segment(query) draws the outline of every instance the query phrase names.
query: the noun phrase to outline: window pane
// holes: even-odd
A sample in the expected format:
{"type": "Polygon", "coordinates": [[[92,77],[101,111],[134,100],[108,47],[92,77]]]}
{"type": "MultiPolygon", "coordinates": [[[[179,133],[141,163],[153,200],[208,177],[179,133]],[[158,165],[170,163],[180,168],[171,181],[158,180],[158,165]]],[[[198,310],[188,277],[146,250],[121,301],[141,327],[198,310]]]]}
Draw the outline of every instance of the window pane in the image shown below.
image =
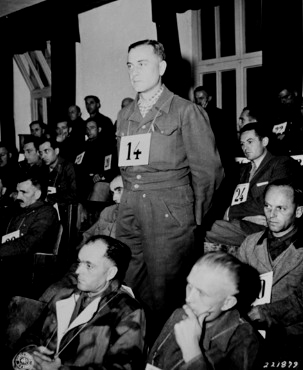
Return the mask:
{"type": "Polygon", "coordinates": [[[232,123],[234,123],[234,127],[235,127],[237,122],[236,109],[236,71],[234,70],[231,70],[227,71],[223,71],[222,74],[222,108],[226,115],[228,121],[232,123]]]}
{"type": "Polygon", "coordinates": [[[234,0],[225,0],[219,8],[220,12],[220,36],[221,42],[220,46],[221,48],[220,53],[221,51],[221,57],[235,55],[235,19],[234,0]]]}
{"type": "Polygon", "coordinates": [[[261,0],[244,0],[245,18],[245,52],[247,53],[251,52],[260,51],[261,49],[261,0]]]}
{"type": "Polygon", "coordinates": [[[215,106],[216,106],[217,101],[216,96],[216,74],[215,72],[213,73],[208,73],[203,75],[203,85],[208,91],[208,93],[212,95],[212,100],[215,106]]]}
{"type": "Polygon", "coordinates": [[[261,92],[260,90],[260,86],[262,86],[262,69],[260,66],[258,67],[247,68],[246,72],[247,84],[247,105],[250,106],[257,106],[260,102],[261,97],[260,96],[261,92]]]}
{"type": "Polygon", "coordinates": [[[215,36],[215,14],[213,6],[203,6],[200,12],[201,28],[202,56],[202,60],[212,59],[216,57],[215,36]]]}

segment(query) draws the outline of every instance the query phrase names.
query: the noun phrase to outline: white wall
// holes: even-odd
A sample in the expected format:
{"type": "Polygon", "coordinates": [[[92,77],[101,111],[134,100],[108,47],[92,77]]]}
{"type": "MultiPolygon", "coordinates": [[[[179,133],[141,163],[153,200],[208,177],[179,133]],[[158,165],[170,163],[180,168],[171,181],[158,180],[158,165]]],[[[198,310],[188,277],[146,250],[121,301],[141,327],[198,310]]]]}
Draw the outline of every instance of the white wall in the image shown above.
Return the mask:
{"type": "Polygon", "coordinates": [[[139,40],[147,38],[156,39],[156,26],[152,21],[150,0],[121,0],[105,5],[79,15],[80,34],[81,42],[77,47],[77,83],[76,104],[81,107],[83,119],[88,117],[84,103],[84,97],[91,94],[96,95],[100,98],[102,106],[100,111],[115,121],[123,98],[129,96],[134,98],[135,94],[130,84],[126,67],[127,49],[130,44],[139,40]]]}
{"type": "Polygon", "coordinates": [[[31,114],[30,93],[28,88],[15,62],[13,63],[14,83],[14,116],[16,135],[16,145],[19,150],[19,134],[29,134],[30,132],[29,125],[32,120],[31,118],[31,114]]]}

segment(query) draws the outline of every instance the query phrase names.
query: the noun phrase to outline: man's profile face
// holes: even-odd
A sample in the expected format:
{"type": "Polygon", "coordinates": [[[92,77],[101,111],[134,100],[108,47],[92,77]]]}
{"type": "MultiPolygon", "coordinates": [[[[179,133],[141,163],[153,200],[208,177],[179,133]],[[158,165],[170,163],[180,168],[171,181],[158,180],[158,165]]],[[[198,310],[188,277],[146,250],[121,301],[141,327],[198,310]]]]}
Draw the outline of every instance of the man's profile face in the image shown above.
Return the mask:
{"type": "Polygon", "coordinates": [[[158,88],[160,81],[161,76],[164,74],[166,66],[166,62],[161,60],[159,56],[155,54],[152,45],[140,45],[130,50],[128,56],[127,65],[131,83],[135,91],[142,93],[152,92],[153,90],[158,88]]]}
{"type": "Polygon", "coordinates": [[[293,229],[295,222],[296,218],[301,217],[302,213],[302,207],[297,207],[294,203],[294,196],[293,189],[287,186],[271,186],[266,193],[265,198],[264,207],[264,211],[267,222],[269,228],[272,232],[274,236],[281,237],[286,234],[293,229]]]}
{"type": "Polygon", "coordinates": [[[255,130],[248,130],[250,131],[246,131],[241,134],[240,141],[241,147],[246,158],[250,160],[251,161],[256,159],[262,156],[266,149],[267,144],[267,140],[266,138],[260,139],[256,134],[255,130]]]}
{"type": "Polygon", "coordinates": [[[30,126],[31,135],[35,136],[36,137],[41,137],[43,134],[43,130],[40,125],[41,124],[36,123],[31,125],[30,126]]]}
{"type": "Polygon", "coordinates": [[[194,95],[195,102],[196,104],[201,106],[205,109],[207,106],[209,102],[209,98],[208,94],[204,91],[203,90],[201,91],[196,91],[194,95]]]}
{"type": "Polygon", "coordinates": [[[98,240],[93,242],[90,242],[82,247],[79,252],[78,257],[78,266],[76,271],[77,279],[77,285],[78,289],[82,291],[95,293],[101,290],[106,284],[108,280],[108,274],[109,270],[114,264],[105,256],[107,248],[105,244],[102,240],[98,240]]]}
{"type": "Polygon", "coordinates": [[[26,180],[26,181],[18,183],[17,188],[17,201],[19,201],[20,205],[21,208],[25,208],[31,205],[36,202],[39,198],[41,194],[40,190],[35,187],[30,180],[26,180]]]}
{"type": "Polygon", "coordinates": [[[209,314],[205,319],[205,321],[209,322],[215,319],[222,314],[222,308],[227,297],[230,295],[236,294],[236,287],[231,277],[225,269],[221,268],[215,268],[205,265],[207,264],[195,265],[192,269],[187,279],[186,296],[186,303],[198,318],[202,315],[208,312],[209,314]]]}
{"type": "Polygon", "coordinates": [[[3,167],[7,165],[9,159],[9,155],[8,150],[4,147],[0,147],[0,167],[3,167]]]}
{"type": "Polygon", "coordinates": [[[39,146],[39,152],[40,156],[45,163],[45,164],[49,166],[55,163],[58,157],[59,150],[57,149],[59,148],[53,149],[51,146],[50,142],[47,141],[45,142],[39,146]]]}
{"type": "Polygon", "coordinates": [[[34,145],[33,142],[31,142],[24,144],[24,147],[23,147],[25,159],[28,164],[31,165],[35,164],[39,162],[40,158],[39,154],[34,145]]]}
{"type": "Polygon", "coordinates": [[[100,107],[100,103],[97,103],[94,98],[87,98],[86,100],[85,98],[85,103],[87,112],[91,115],[97,113],[100,107]]]}
{"type": "Polygon", "coordinates": [[[118,204],[120,204],[121,198],[123,191],[123,186],[122,177],[120,176],[116,178],[112,180],[112,181],[110,184],[110,190],[113,196],[113,201],[118,204]]]}

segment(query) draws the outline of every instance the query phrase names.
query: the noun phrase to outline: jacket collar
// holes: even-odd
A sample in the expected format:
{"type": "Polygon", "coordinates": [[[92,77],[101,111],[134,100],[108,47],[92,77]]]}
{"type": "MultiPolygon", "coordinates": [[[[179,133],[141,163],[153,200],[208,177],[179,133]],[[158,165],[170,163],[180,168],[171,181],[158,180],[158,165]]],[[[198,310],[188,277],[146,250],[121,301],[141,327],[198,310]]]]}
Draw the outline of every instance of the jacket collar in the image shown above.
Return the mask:
{"type": "MultiPolygon", "coordinates": [[[[296,249],[303,248],[303,232],[298,229],[300,228],[297,228],[296,232],[291,236],[291,240],[290,245],[292,244],[296,249]]],[[[265,240],[269,238],[273,238],[274,237],[268,227],[263,233],[257,242],[257,243],[258,246],[262,245],[265,240]]],[[[293,230],[292,229],[289,233],[284,236],[283,235],[283,239],[287,239],[293,232],[293,230]]]]}
{"type": "Polygon", "coordinates": [[[239,325],[245,322],[240,316],[238,310],[234,309],[225,312],[221,317],[220,316],[217,320],[213,325],[206,330],[205,335],[203,339],[203,347],[205,350],[209,350],[211,346],[211,342],[215,340],[219,348],[224,352],[226,351],[229,343],[229,341],[235,331],[239,325]]]}

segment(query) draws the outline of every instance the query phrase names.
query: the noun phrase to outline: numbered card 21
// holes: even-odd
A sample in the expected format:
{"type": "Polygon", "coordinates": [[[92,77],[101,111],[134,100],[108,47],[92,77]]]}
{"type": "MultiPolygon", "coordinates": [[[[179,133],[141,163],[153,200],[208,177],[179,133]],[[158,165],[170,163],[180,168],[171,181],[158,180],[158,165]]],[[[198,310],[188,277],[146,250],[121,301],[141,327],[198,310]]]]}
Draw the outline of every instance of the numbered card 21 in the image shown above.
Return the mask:
{"type": "Polygon", "coordinates": [[[145,133],[147,134],[142,134],[129,136],[125,136],[121,138],[119,155],[119,164],[118,162],[119,167],[126,166],[147,165],[149,161],[149,157],[151,137],[151,133],[145,133]]]}

